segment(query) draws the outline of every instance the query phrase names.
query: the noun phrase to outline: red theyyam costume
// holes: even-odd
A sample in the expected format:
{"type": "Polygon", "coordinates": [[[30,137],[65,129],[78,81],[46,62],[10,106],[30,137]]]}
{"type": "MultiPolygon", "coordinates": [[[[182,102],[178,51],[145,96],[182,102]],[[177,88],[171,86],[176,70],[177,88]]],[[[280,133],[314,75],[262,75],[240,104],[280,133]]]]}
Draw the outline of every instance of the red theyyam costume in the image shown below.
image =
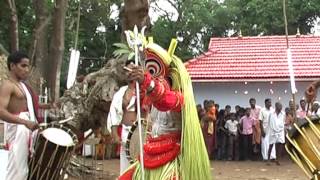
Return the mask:
{"type": "MultiPolygon", "coordinates": [[[[144,77],[144,81],[140,84],[141,104],[142,109],[149,110],[149,115],[152,126],[150,136],[147,137],[143,147],[145,180],[167,180],[171,179],[196,180],[196,179],[207,180],[211,179],[210,166],[209,161],[200,126],[195,105],[192,87],[190,78],[181,60],[173,54],[177,43],[176,40],[172,40],[168,52],[155,43],[154,44],[151,38],[148,42],[144,39],[143,52],[144,55],[142,64],[144,65],[146,71],[144,77]]],[[[119,180],[132,179],[141,179],[142,176],[140,163],[141,159],[137,157],[138,160],[133,163],[126,172],[120,176],[119,180]]]]}

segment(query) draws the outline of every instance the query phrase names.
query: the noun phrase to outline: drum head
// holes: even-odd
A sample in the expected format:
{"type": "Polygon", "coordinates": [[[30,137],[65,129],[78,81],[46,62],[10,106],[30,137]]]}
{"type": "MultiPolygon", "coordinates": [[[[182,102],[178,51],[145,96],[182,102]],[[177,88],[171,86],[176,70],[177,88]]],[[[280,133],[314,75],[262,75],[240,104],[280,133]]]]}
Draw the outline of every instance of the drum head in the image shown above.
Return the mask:
{"type": "MultiPolygon", "coordinates": [[[[139,133],[138,122],[136,121],[130,130],[125,147],[126,147],[126,156],[130,163],[133,163],[140,153],[140,146],[139,133]]],[[[147,131],[146,130],[146,124],[142,123],[142,143],[144,144],[147,131]]]]}
{"type": "Polygon", "coordinates": [[[67,146],[65,147],[73,146],[74,144],[74,142],[71,136],[67,132],[62,129],[57,128],[53,127],[51,127],[42,131],[41,134],[49,141],[55,144],[62,146],[67,146]]]}

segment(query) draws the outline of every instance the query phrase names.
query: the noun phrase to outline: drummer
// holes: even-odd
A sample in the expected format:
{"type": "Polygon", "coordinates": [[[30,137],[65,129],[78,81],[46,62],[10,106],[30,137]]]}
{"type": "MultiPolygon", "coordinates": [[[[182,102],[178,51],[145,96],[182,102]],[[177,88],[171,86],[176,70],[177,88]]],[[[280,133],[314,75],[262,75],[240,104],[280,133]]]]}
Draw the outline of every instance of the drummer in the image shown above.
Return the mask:
{"type": "Polygon", "coordinates": [[[7,62],[7,64],[9,71],[8,79],[3,81],[0,86],[0,119],[7,122],[6,133],[6,147],[9,152],[9,157],[8,162],[6,180],[26,180],[28,175],[28,164],[27,164],[29,153],[31,147],[32,131],[38,128],[36,120],[35,110],[33,106],[32,97],[30,90],[24,82],[28,78],[30,67],[30,61],[27,55],[21,52],[16,52],[9,55],[7,62]]]}
{"type": "MultiPolygon", "coordinates": [[[[107,123],[108,129],[111,133],[114,143],[120,144],[120,175],[129,167],[130,163],[126,157],[125,148],[125,142],[127,141],[127,137],[132,125],[136,119],[137,115],[136,110],[136,105],[135,100],[136,102],[135,89],[135,82],[128,82],[128,85],[122,87],[114,94],[110,109],[108,116],[107,123]],[[121,132],[119,136],[118,131],[119,127],[121,127],[121,132]]],[[[134,65],[134,61],[128,60],[125,65],[125,71],[130,71],[130,67],[134,65]]]]}

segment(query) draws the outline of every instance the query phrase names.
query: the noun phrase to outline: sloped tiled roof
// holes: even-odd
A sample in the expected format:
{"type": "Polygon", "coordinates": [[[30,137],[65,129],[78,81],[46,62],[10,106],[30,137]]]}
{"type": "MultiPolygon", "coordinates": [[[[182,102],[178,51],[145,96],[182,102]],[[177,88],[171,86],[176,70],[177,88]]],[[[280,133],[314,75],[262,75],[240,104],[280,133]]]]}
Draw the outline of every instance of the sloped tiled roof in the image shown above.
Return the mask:
{"type": "MultiPolygon", "coordinates": [[[[285,36],[262,36],[258,37],[247,37],[215,38],[211,38],[209,45],[208,51],[202,55],[185,63],[193,82],[246,81],[262,81],[277,80],[281,81],[288,80],[289,76],[286,50],[287,49],[285,36]]],[[[292,59],[295,77],[298,80],[312,80],[320,78],[320,36],[289,36],[289,46],[292,52],[292,59]]]]}

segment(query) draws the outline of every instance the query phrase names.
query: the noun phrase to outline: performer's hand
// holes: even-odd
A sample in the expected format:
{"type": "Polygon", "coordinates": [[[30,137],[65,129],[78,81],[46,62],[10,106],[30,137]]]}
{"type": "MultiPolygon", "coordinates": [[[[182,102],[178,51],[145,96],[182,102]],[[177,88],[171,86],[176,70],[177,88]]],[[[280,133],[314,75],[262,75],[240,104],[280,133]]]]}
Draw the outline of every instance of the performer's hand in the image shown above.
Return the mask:
{"type": "Polygon", "coordinates": [[[39,128],[39,125],[37,123],[30,121],[25,120],[25,121],[24,125],[29,129],[32,131],[33,131],[39,128]]]}
{"type": "Polygon", "coordinates": [[[315,100],[317,92],[317,90],[314,84],[312,84],[308,86],[305,92],[306,101],[307,103],[311,103],[315,100]]]}
{"type": "Polygon", "coordinates": [[[138,83],[142,83],[144,80],[144,73],[145,75],[144,69],[140,66],[134,66],[136,65],[129,67],[133,70],[129,73],[129,76],[128,77],[130,81],[137,81],[138,83]]]}

